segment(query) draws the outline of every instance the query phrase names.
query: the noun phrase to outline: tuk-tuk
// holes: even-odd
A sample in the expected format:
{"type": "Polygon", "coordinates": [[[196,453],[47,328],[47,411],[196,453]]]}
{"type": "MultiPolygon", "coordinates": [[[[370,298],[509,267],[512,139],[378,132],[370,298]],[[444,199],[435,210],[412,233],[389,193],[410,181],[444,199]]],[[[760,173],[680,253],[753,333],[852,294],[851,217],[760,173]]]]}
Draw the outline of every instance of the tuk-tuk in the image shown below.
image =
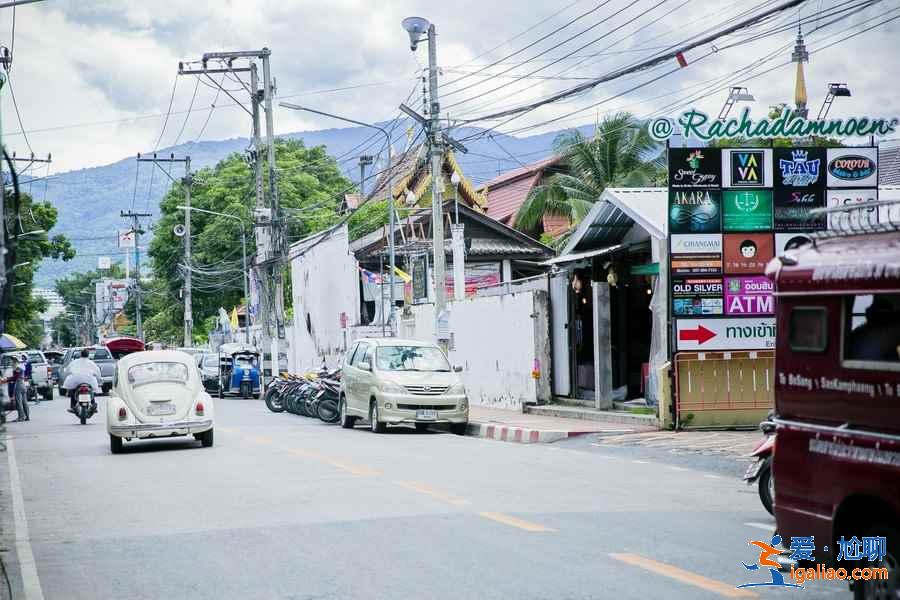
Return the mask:
{"type": "Polygon", "coordinates": [[[261,354],[256,348],[236,343],[230,343],[221,345],[219,352],[219,397],[221,398],[227,395],[258,399],[261,394],[261,354]]]}

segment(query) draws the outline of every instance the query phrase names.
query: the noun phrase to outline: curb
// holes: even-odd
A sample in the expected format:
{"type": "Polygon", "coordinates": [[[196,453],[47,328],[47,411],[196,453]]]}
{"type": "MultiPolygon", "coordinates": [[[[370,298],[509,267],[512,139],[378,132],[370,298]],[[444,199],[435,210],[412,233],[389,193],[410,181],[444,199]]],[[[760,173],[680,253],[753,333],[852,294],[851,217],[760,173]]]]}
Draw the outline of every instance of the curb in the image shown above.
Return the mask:
{"type": "Polygon", "coordinates": [[[500,441],[519,443],[552,443],[570,437],[591,433],[587,431],[564,431],[542,430],[496,424],[469,422],[466,433],[467,436],[500,441]]]}

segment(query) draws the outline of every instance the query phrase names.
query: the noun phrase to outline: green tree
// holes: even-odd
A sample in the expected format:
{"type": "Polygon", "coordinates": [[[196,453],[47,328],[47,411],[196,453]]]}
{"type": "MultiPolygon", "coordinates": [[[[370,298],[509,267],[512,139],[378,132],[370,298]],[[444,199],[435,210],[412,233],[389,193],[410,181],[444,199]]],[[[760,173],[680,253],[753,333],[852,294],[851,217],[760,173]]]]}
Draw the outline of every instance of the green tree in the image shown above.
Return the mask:
{"type": "Polygon", "coordinates": [[[530,232],[536,231],[544,216],[564,216],[574,225],[582,220],[608,186],[646,186],[659,179],[658,144],[652,140],[643,125],[626,111],[605,116],[597,126],[594,136],[588,139],[577,130],[560,135],[555,142],[556,150],[563,158],[564,171],[550,176],[545,182],[532,190],[518,211],[515,221],[517,229],[530,232]]]}
{"type": "Polygon", "coordinates": [[[7,189],[5,197],[5,212],[7,219],[5,230],[7,253],[5,260],[7,282],[0,299],[0,331],[8,331],[30,346],[38,346],[41,340],[42,326],[38,318],[40,312],[46,309],[46,301],[32,296],[34,275],[44,257],[69,261],[76,255],[68,240],[63,235],[49,236],[57,221],[57,209],[48,202],[35,202],[27,193],[20,193],[18,202],[7,189]]]}
{"type": "MultiPolygon", "coordinates": [[[[334,224],[338,219],[337,211],[344,193],[352,185],[341,173],[335,160],[328,155],[324,147],[307,148],[301,140],[276,140],[276,164],[279,198],[287,223],[288,243],[300,239],[334,224]]],[[[229,309],[243,301],[240,227],[234,219],[193,211],[191,220],[192,236],[192,304],[196,327],[221,307],[229,309]]],[[[184,255],[182,239],[174,236],[173,227],[184,221],[184,212],[176,207],[184,204],[183,183],[175,183],[160,203],[160,219],[155,223],[149,251],[154,276],[145,300],[145,338],[180,339],[183,314],[181,295],[184,278],[184,255]]],[[[241,155],[233,154],[211,168],[202,169],[195,174],[191,194],[193,207],[232,215],[244,221],[247,235],[248,263],[252,262],[255,245],[253,222],[255,195],[253,171],[241,155]]]]}

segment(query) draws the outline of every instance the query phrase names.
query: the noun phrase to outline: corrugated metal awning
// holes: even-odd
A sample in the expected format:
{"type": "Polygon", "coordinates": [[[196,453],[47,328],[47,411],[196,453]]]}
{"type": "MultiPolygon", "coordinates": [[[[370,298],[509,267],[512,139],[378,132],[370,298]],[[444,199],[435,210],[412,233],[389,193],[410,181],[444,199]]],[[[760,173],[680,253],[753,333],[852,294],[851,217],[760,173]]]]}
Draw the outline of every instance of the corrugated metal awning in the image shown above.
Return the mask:
{"type": "Polygon", "coordinates": [[[542,265],[548,266],[572,262],[596,257],[611,254],[626,247],[622,243],[608,247],[584,252],[565,254],[540,263],[542,265]]]}

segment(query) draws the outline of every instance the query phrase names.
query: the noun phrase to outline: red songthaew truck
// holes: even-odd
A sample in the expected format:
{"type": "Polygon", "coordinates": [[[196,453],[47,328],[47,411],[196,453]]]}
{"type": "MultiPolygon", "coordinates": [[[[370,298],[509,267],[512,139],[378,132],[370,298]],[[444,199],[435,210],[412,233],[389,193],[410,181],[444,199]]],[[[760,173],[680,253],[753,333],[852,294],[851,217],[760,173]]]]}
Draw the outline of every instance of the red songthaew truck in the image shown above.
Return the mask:
{"type": "Polygon", "coordinates": [[[900,552],[900,227],[882,223],[866,227],[854,225],[843,235],[814,236],[812,244],[789,251],[769,264],[768,275],[775,280],[777,300],[777,336],[775,390],[777,436],[773,466],[777,530],[785,541],[797,536],[815,536],[818,562],[838,566],[840,541],[871,536],[886,537],[886,552],[881,565],[890,569],[889,581],[856,581],[854,585],[855,598],[900,598],[900,573],[897,566],[900,552]]]}

